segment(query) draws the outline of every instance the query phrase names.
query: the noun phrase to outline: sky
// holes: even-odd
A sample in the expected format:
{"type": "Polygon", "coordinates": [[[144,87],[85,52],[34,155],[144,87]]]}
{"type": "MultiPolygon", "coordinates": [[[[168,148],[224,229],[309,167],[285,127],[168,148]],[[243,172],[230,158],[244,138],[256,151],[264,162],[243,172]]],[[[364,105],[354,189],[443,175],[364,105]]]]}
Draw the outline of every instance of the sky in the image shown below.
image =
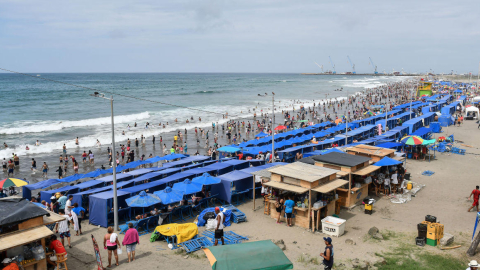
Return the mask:
{"type": "Polygon", "coordinates": [[[0,0],[0,67],[21,72],[217,72],[288,73],[319,72],[333,69],[329,57],[331,57],[338,73],[353,70],[347,59],[349,55],[358,72],[373,72],[370,56],[380,72],[386,71],[425,72],[448,73],[454,71],[459,73],[478,72],[480,59],[480,23],[478,15],[480,0],[450,1],[439,0],[369,1],[352,1],[230,0],[160,0],[134,0],[96,0],[68,1],[0,0]]]}

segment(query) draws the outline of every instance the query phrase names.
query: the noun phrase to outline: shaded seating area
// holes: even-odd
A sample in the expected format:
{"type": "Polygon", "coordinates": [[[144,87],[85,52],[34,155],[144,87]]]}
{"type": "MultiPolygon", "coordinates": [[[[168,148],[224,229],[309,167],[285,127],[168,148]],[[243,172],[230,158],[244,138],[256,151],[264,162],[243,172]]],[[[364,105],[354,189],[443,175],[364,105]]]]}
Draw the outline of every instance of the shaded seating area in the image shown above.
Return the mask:
{"type": "Polygon", "coordinates": [[[221,183],[217,185],[213,185],[211,189],[211,193],[218,194],[217,198],[224,202],[231,204],[238,205],[241,201],[245,201],[245,197],[247,193],[253,189],[253,177],[251,174],[241,171],[235,171],[219,176],[221,183]]]}
{"type": "MultiPolygon", "coordinates": [[[[109,224],[108,219],[109,219],[111,210],[113,206],[113,191],[111,190],[89,196],[89,207],[90,213],[89,220],[90,224],[99,225],[106,228],[109,224]]],[[[130,209],[126,203],[126,199],[132,195],[130,193],[118,190],[117,193],[119,209],[119,215],[122,210],[122,216],[126,219],[128,215],[128,221],[130,218],[130,209]]],[[[112,217],[113,219],[113,212],[112,217]]]]}

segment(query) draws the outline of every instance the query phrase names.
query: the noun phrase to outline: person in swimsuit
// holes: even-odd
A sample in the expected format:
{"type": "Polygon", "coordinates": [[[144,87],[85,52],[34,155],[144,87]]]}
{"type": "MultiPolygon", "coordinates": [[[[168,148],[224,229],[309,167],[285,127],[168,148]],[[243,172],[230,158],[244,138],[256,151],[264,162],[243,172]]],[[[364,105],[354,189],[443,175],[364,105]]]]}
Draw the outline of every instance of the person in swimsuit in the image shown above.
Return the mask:
{"type": "Polygon", "coordinates": [[[36,162],[34,158],[32,158],[32,165],[31,170],[33,170],[31,171],[36,170],[36,162]]]}
{"type": "Polygon", "coordinates": [[[48,166],[45,161],[43,165],[42,164],[42,169],[43,175],[46,179],[47,176],[48,170],[48,166]]]}
{"type": "Polygon", "coordinates": [[[78,163],[76,160],[72,163],[74,164],[74,168],[73,166],[75,174],[79,173],[78,172],[78,166],[79,168],[78,163]]]}
{"type": "Polygon", "coordinates": [[[114,255],[116,262],[117,267],[118,265],[118,259],[117,248],[122,246],[121,245],[118,239],[118,235],[117,234],[113,232],[113,228],[112,227],[108,227],[107,229],[107,233],[104,237],[104,248],[108,250],[108,261],[109,263],[107,267],[111,267],[112,251],[114,255]],[[111,239],[112,240],[114,241],[112,243],[111,239]]]}
{"type": "Polygon", "coordinates": [[[79,141],[78,137],[76,137],[75,144],[78,145],[79,145],[79,141]]]}
{"type": "Polygon", "coordinates": [[[10,173],[13,177],[14,172],[15,164],[12,162],[11,161],[8,165],[8,172],[7,176],[10,176],[10,173]]]}

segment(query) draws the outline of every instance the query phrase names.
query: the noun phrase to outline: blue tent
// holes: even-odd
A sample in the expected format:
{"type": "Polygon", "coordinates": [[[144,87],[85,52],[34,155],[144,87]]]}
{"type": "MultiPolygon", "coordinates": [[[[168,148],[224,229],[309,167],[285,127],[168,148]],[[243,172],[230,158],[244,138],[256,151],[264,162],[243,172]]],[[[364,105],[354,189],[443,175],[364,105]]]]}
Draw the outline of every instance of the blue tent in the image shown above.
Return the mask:
{"type": "Polygon", "coordinates": [[[147,173],[133,179],[136,183],[141,182],[146,180],[153,181],[157,180],[162,178],[164,174],[163,175],[161,171],[156,171],[158,172],[153,172],[147,173]]]}
{"type": "Polygon", "coordinates": [[[105,182],[100,181],[96,180],[90,180],[79,184],[77,184],[74,186],[80,189],[78,190],[82,190],[88,188],[94,188],[101,187],[105,185],[105,182]]]}
{"type": "Polygon", "coordinates": [[[217,184],[221,183],[221,179],[217,177],[214,177],[207,173],[202,174],[204,175],[192,179],[193,184],[194,183],[197,183],[203,185],[210,185],[217,184]]]}
{"type": "Polygon", "coordinates": [[[159,191],[154,192],[154,194],[158,196],[160,199],[162,204],[166,205],[174,203],[179,202],[183,199],[184,194],[182,191],[171,189],[173,188],[167,187],[166,189],[159,191]]]}
{"type": "Polygon", "coordinates": [[[110,170],[105,170],[97,169],[95,170],[90,172],[83,175],[83,178],[95,178],[103,174],[111,173],[110,170]]]}
{"type": "Polygon", "coordinates": [[[158,204],[162,201],[160,199],[157,195],[153,194],[144,192],[146,191],[142,191],[137,195],[126,199],[126,202],[129,207],[149,207],[153,205],[158,204]]]}
{"type": "MultiPolygon", "coordinates": [[[[116,178],[117,182],[120,181],[129,180],[133,178],[133,176],[128,174],[121,173],[117,173],[119,174],[116,174],[116,178]]],[[[113,182],[113,175],[108,175],[110,176],[106,176],[95,180],[106,182],[113,182]]]]}
{"type": "Polygon", "coordinates": [[[65,186],[57,189],[46,191],[42,191],[40,192],[41,198],[41,200],[44,200],[49,203],[51,202],[50,197],[51,199],[51,196],[58,192],[65,192],[67,195],[75,193],[79,191],[79,189],[75,186],[65,186]]]}
{"type": "MultiPolygon", "coordinates": [[[[82,192],[78,192],[73,194],[72,204],[77,203],[81,206],[85,208],[88,208],[88,197],[85,202],[84,204],[85,195],[86,196],[114,189],[113,188],[113,185],[108,185],[110,186],[106,186],[87,190],[82,192]]],[[[134,182],[135,181],[131,180],[129,181],[125,181],[118,183],[117,184],[117,189],[123,188],[124,187],[133,186],[134,182]]]]}
{"type": "Polygon", "coordinates": [[[269,168],[273,166],[282,165],[286,165],[289,163],[279,162],[275,162],[273,163],[269,163],[262,165],[254,167],[250,167],[245,169],[240,170],[240,172],[242,172],[250,174],[250,173],[258,171],[269,168]]]}
{"type": "Polygon", "coordinates": [[[33,190],[46,188],[59,183],[59,179],[49,179],[34,184],[30,184],[28,185],[22,186],[22,194],[23,198],[25,198],[29,200],[31,200],[31,191],[33,190]]]}
{"type": "MultiPolygon", "coordinates": [[[[235,171],[219,176],[221,180],[221,184],[211,186],[211,194],[219,194],[215,197],[227,202],[231,203],[232,199],[232,194],[244,191],[253,188],[253,175],[250,174],[243,171],[235,171]],[[233,186],[235,188],[233,191],[233,186]]],[[[255,168],[262,167],[260,166],[255,168]]]]}
{"type": "Polygon", "coordinates": [[[269,136],[269,135],[263,132],[261,132],[257,134],[256,133],[255,138],[260,137],[262,137],[269,136]]]}
{"type": "Polygon", "coordinates": [[[125,173],[126,174],[134,176],[132,177],[137,177],[139,176],[153,171],[153,170],[145,168],[140,169],[135,170],[125,173]]]}
{"type": "Polygon", "coordinates": [[[234,166],[234,170],[239,170],[244,169],[249,167],[250,163],[250,162],[246,160],[242,160],[232,159],[233,160],[229,160],[221,163],[232,165],[234,166]]]}
{"type": "MultiPolygon", "coordinates": [[[[113,191],[111,190],[89,196],[89,220],[90,224],[97,225],[107,228],[109,223],[109,217],[113,217],[113,213],[109,210],[113,207],[113,191]]],[[[129,208],[125,201],[126,199],[130,197],[130,193],[122,191],[117,191],[117,196],[118,204],[119,208],[119,213],[122,212],[122,214],[130,215],[129,208]]]]}
{"type": "Polygon", "coordinates": [[[377,147],[386,148],[390,148],[388,149],[401,147],[404,145],[400,143],[388,142],[386,143],[384,143],[376,145],[377,147]]]}
{"type": "Polygon", "coordinates": [[[182,182],[178,183],[176,183],[173,185],[173,189],[178,190],[182,192],[186,195],[196,193],[201,191],[203,186],[202,184],[192,182],[191,180],[187,179],[182,182]]]}
{"type": "Polygon", "coordinates": [[[463,93],[463,91],[458,89],[452,92],[455,93],[461,93],[459,94],[463,93]]]}
{"type": "Polygon", "coordinates": [[[182,154],[178,154],[174,153],[175,154],[165,155],[165,156],[160,158],[160,160],[168,160],[179,159],[187,157],[187,156],[182,154]]]}
{"type": "Polygon", "coordinates": [[[388,157],[384,157],[384,158],[372,165],[381,167],[384,166],[393,166],[403,163],[399,161],[388,157]]]}

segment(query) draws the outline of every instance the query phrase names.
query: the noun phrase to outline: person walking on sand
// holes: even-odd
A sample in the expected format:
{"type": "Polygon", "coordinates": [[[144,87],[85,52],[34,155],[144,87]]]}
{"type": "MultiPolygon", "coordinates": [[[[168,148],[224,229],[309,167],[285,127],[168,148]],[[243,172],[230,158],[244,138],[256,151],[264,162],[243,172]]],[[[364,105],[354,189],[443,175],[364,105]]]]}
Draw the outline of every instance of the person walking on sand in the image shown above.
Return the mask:
{"type": "Polygon", "coordinates": [[[45,161],[44,164],[42,166],[42,170],[43,174],[42,176],[46,178],[47,177],[48,169],[49,169],[47,164],[46,163],[45,161]]]}
{"type": "Polygon", "coordinates": [[[72,220],[71,216],[65,214],[64,210],[63,209],[59,210],[59,215],[60,215],[66,219],[59,222],[57,222],[55,227],[56,231],[56,233],[60,233],[60,236],[61,240],[63,246],[64,244],[64,238],[67,238],[67,240],[69,248],[72,248],[70,238],[71,237],[69,227],[69,221],[72,220]]]}
{"type": "Polygon", "coordinates": [[[139,236],[138,231],[134,228],[133,227],[133,223],[129,223],[128,225],[129,229],[126,231],[125,236],[122,242],[122,245],[126,246],[126,249],[129,263],[135,260],[135,250],[137,243],[139,246],[139,236]]]}
{"type": "Polygon", "coordinates": [[[325,245],[326,245],[324,253],[321,253],[320,256],[324,259],[323,262],[324,266],[324,270],[331,270],[333,266],[334,262],[334,252],[332,243],[332,239],[329,237],[324,237],[325,245]]]}
{"type": "Polygon", "coordinates": [[[118,238],[118,236],[114,231],[112,227],[108,227],[107,229],[107,233],[104,237],[104,246],[108,251],[108,263],[109,263],[107,267],[111,267],[112,251],[114,254],[115,259],[117,267],[119,265],[118,260],[118,256],[117,249],[120,245],[118,238]]]}
{"type": "Polygon", "coordinates": [[[224,243],[224,236],[223,232],[224,226],[224,213],[220,211],[219,207],[215,207],[216,221],[217,224],[216,225],[214,235],[215,241],[214,246],[217,246],[218,244],[218,239],[221,239],[222,245],[226,245],[224,243]]]}
{"type": "Polygon", "coordinates": [[[469,199],[473,196],[474,201],[472,205],[468,210],[468,213],[474,207],[476,207],[478,213],[479,211],[479,206],[480,186],[479,187],[477,184],[476,189],[473,190],[468,198],[469,199]]]}

